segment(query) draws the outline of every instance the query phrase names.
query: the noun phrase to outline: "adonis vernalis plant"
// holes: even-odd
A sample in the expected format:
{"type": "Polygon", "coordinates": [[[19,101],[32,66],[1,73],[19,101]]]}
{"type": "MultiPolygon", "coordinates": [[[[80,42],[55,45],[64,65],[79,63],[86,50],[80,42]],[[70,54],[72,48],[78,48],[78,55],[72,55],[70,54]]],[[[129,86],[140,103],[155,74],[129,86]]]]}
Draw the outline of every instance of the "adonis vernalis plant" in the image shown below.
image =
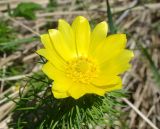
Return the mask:
{"type": "Polygon", "coordinates": [[[130,66],[129,62],[133,56],[133,52],[125,48],[127,40],[125,34],[113,34],[106,37],[108,30],[108,26],[106,22],[102,22],[96,25],[92,32],[88,20],[82,16],[76,17],[71,25],[64,20],[60,19],[58,23],[58,29],[50,29],[48,34],[41,35],[41,40],[45,48],[38,50],[37,53],[47,59],[47,63],[43,65],[42,70],[50,79],[54,80],[52,87],[52,92],[54,97],[58,99],[61,98],[65,98],[70,96],[75,99],[79,99],[81,97],[86,94],[96,94],[103,97],[106,92],[115,90],[122,89],[122,81],[120,75],[127,70],[130,66]]]}
{"type": "Polygon", "coordinates": [[[122,81],[120,75],[130,68],[129,62],[133,56],[133,52],[125,48],[127,40],[125,34],[117,34],[107,35],[108,30],[108,26],[106,22],[102,22],[96,25],[94,29],[91,31],[89,23],[87,19],[81,16],[76,17],[71,25],[64,20],[60,19],[58,23],[58,29],[50,29],[48,34],[41,35],[41,40],[44,46],[44,48],[38,50],[37,53],[48,60],[42,65],[42,70],[47,76],[42,73],[33,75],[27,83],[27,89],[28,91],[25,96],[21,96],[20,92],[20,100],[17,105],[13,115],[14,120],[10,122],[11,127],[16,129],[19,128],[60,129],[84,129],[93,128],[97,125],[105,126],[115,128],[120,122],[122,112],[116,109],[117,106],[123,106],[119,99],[125,96],[125,92],[122,88],[122,81]]]}

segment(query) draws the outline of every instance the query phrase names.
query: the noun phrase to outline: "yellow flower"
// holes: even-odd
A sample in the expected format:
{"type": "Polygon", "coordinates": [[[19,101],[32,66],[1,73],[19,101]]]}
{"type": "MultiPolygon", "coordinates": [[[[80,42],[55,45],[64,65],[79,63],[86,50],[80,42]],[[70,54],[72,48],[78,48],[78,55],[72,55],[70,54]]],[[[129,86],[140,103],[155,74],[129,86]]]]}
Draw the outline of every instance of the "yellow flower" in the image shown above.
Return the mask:
{"type": "Polygon", "coordinates": [[[77,16],[74,20],[71,26],[65,21],[61,19],[58,22],[58,29],[50,29],[49,34],[45,34],[41,35],[41,40],[45,48],[37,51],[38,54],[46,58],[49,61],[43,65],[42,70],[46,75],[54,81],[52,85],[52,91],[55,98],[65,98],[70,96],[76,99],[81,97],[86,94],[96,94],[102,96],[109,91],[117,90],[122,88],[122,83],[121,79],[119,75],[128,69],[130,66],[129,62],[133,56],[133,52],[129,50],[125,49],[126,44],[127,40],[125,34],[114,34],[106,37],[108,30],[108,26],[106,22],[102,22],[96,25],[92,32],[91,32],[89,23],[87,19],[81,16],[77,16]]]}

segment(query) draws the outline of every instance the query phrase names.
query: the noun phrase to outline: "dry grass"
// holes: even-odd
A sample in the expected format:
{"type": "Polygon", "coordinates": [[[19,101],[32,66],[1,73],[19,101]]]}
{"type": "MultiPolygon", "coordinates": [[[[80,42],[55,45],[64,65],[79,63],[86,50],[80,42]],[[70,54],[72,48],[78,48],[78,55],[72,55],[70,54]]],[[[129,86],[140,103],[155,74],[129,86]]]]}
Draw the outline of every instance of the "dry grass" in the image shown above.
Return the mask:
{"type": "MultiPolygon", "coordinates": [[[[125,73],[123,77],[124,89],[128,91],[130,95],[128,99],[133,105],[129,105],[125,108],[121,110],[129,113],[122,119],[128,123],[130,129],[143,129],[160,128],[160,88],[153,78],[153,74],[151,68],[150,70],[150,65],[144,56],[141,50],[137,47],[139,43],[144,45],[150,53],[153,60],[158,68],[160,67],[160,32],[158,27],[160,26],[159,17],[160,19],[160,3],[156,2],[148,1],[148,3],[143,3],[147,1],[128,0],[124,1],[120,0],[112,1],[111,5],[114,16],[114,20],[119,29],[119,32],[124,32],[128,34],[128,48],[134,50],[135,56],[134,60],[132,62],[133,66],[131,70],[125,73]],[[137,109],[139,109],[140,113],[144,114],[144,118],[138,114],[137,109]],[[149,126],[147,123],[149,119],[151,123],[149,126]],[[136,112],[132,109],[136,108],[136,112]],[[137,7],[130,8],[134,6],[137,7]]],[[[106,20],[106,7],[105,0],[98,0],[100,1],[93,0],[89,0],[85,1],[81,4],[76,4],[76,0],[59,0],[58,5],[55,11],[46,13],[42,11],[37,12],[37,19],[33,21],[28,21],[22,18],[12,18],[6,14],[7,4],[10,4],[10,8],[15,8],[20,1],[18,0],[7,1],[3,0],[4,1],[0,1],[0,16],[9,20],[12,27],[19,31],[18,38],[25,38],[35,36],[47,31],[46,23],[51,23],[53,28],[57,23],[57,19],[64,18],[71,22],[75,15],[82,15],[87,17],[91,20],[95,20],[97,22],[104,20],[106,20]]],[[[35,41],[31,44],[25,44],[21,45],[21,49],[9,54],[4,53],[0,58],[0,68],[2,71],[2,75],[0,79],[1,84],[0,89],[0,128],[6,129],[7,125],[6,123],[10,120],[12,108],[13,110],[15,106],[15,103],[7,101],[5,95],[9,94],[10,97],[15,98],[18,96],[18,92],[15,87],[16,83],[11,83],[15,85],[9,86],[8,81],[13,81],[17,82],[21,80],[25,77],[34,73],[40,70],[39,65],[35,65],[38,60],[38,56],[33,52],[40,47],[40,42],[35,41]],[[7,68],[16,65],[19,63],[23,65],[26,64],[28,69],[17,75],[6,77],[7,68]]],[[[47,0],[25,0],[28,1],[36,2],[43,5],[45,7],[48,2],[47,0]]],[[[17,85],[22,85],[25,83],[22,81],[17,85]]],[[[122,100],[127,103],[126,99],[122,100]]]]}

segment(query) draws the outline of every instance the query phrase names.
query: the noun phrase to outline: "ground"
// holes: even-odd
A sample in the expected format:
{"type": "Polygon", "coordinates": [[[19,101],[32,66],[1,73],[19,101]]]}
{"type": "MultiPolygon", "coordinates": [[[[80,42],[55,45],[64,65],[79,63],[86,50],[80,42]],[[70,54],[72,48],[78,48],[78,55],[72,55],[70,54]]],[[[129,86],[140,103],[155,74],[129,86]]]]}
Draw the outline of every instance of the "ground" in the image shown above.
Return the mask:
{"type": "MultiPolygon", "coordinates": [[[[107,10],[106,1],[104,0],[88,0],[84,1],[80,0],[38,0],[40,1],[32,0],[25,0],[25,2],[33,2],[39,5],[31,5],[19,7],[17,5],[23,1],[15,0],[9,1],[2,0],[0,3],[0,74],[0,80],[1,84],[0,89],[0,127],[6,129],[8,128],[7,122],[10,121],[12,114],[11,112],[16,106],[14,102],[8,100],[6,96],[10,98],[15,98],[19,95],[18,90],[21,85],[24,85],[26,76],[31,76],[35,73],[40,71],[41,64],[36,62],[38,62],[40,58],[35,52],[42,45],[38,39],[39,34],[46,33],[48,29],[57,27],[57,20],[60,18],[65,18],[70,24],[75,16],[80,15],[87,17],[89,19],[92,26],[101,21],[108,21],[106,10],[107,10]]],[[[160,63],[160,11],[160,3],[156,0],[119,0],[115,1],[110,1],[111,10],[113,15],[113,20],[117,29],[118,33],[126,33],[128,41],[127,48],[134,51],[135,56],[131,63],[132,63],[132,68],[123,75],[123,80],[124,88],[128,93],[127,99],[122,99],[122,100],[126,106],[120,109],[121,111],[127,112],[124,116],[123,114],[121,123],[124,129],[143,129],[160,128],[160,75],[159,71],[160,63]],[[137,109],[142,113],[144,117],[139,116],[137,109]],[[151,122],[151,124],[147,123],[148,118],[151,122]],[[133,108],[129,103],[133,104],[133,108]],[[133,110],[135,107],[137,110],[133,110]]]]}

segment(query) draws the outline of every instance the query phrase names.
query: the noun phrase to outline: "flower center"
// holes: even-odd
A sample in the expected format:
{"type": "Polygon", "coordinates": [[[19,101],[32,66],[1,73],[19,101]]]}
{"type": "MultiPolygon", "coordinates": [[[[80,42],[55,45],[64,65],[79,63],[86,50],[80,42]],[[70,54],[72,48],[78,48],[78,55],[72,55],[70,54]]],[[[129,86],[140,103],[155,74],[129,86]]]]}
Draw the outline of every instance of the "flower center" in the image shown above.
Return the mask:
{"type": "Polygon", "coordinates": [[[67,77],[71,78],[74,82],[87,83],[87,84],[91,82],[92,79],[97,77],[98,73],[98,69],[96,64],[94,62],[87,58],[83,57],[78,57],[80,58],[76,58],[72,60],[67,63],[66,72],[67,77]]]}

